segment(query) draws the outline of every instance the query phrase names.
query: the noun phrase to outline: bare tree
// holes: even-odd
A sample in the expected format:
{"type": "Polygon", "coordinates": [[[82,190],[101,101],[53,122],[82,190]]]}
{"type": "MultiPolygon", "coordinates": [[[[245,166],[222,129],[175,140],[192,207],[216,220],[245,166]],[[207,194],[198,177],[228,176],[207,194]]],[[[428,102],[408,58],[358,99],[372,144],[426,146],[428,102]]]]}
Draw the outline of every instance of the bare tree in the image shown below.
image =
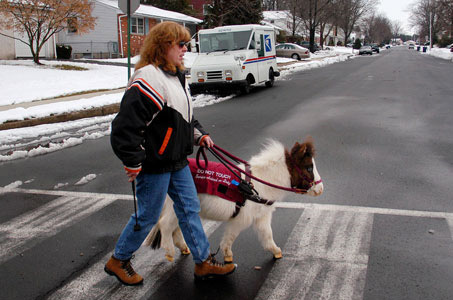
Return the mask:
{"type": "Polygon", "coordinates": [[[443,30],[447,32],[447,34],[451,39],[453,36],[453,0],[439,0],[440,8],[440,22],[443,30]]]}
{"type": "Polygon", "coordinates": [[[397,20],[393,20],[391,23],[391,30],[393,37],[396,37],[400,35],[403,28],[403,26],[401,22],[397,20]]]}
{"type": "Polygon", "coordinates": [[[343,30],[345,37],[344,41],[346,45],[349,38],[355,27],[364,16],[371,12],[375,10],[376,1],[372,0],[337,0],[338,20],[338,26],[343,30]]]}
{"type": "Polygon", "coordinates": [[[39,54],[43,46],[54,34],[59,32],[64,29],[69,28],[79,33],[83,33],[93,29],[95,25],[95,18],[91,16],[92,4],[90,0],[32,0],[22,1],[0,0],[0,15],[4,16],[0,20],[0,28],[3,28],[26,34],[26,39],[3,33],[0,34],[17,40],[29,46],[35,63],[40,65],[39,58],[39,54]]]}
{"type": "MultiPolygon", "coordinates": [[[[335,7],[335,1],[333,1],[326,6],[325,11],[320,17],[319,27],[320,43],[321,48],[323,48],[325,39],[329,36],[333,29],[336,27],[337,21],[336,22],[337,17],[337,13],[335,7]]],[[[334,32],[336,33],[336,29],[334,32]]]]}
{"type": "Polygon", "coordinates": [[[332,0],[301,0],[300,4],[298,8],[299,15],[303,21],[305,27],[309,33],[310,49],[311,52],[314,52],[315,36],[316,31],[319,26],[321,21],[327,17],[329,5],[332,3],[332,0]]]}
{"type": "Polygon", "coordinates": [[[429,40],[425,37],[430,37],[430,29],[434,39],[441,30],[441,5],[440,1],[436,0],[417,0],[414,5],[411,14],[411,25],[418,28],[419,33],[420,37],[425,38],[425,40],[429,40]]]}

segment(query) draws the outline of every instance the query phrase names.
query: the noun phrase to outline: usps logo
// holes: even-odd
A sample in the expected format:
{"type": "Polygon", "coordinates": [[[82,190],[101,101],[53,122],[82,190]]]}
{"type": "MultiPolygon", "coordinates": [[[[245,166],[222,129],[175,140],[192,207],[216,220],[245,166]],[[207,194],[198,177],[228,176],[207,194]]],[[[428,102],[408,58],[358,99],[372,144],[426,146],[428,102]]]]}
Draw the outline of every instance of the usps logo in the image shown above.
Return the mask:
{"type": "Polygon", "coordinates": [[[264,35],[265,43],[265,51],[268,52],[272,51],[272,45],[270,35],[264,35]]]}

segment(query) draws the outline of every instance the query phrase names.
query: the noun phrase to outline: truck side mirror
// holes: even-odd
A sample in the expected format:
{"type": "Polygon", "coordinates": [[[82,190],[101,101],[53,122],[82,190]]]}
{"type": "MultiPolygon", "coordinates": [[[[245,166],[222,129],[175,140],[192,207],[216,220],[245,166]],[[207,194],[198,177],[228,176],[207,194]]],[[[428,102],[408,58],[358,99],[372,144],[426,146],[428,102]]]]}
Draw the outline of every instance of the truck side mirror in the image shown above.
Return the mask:
{"type": "Polygon", "coordinates": [[[190,40],[191,52],[198,52],[196,46],[196,40],[194,39],[192,39],[190,40]]]}

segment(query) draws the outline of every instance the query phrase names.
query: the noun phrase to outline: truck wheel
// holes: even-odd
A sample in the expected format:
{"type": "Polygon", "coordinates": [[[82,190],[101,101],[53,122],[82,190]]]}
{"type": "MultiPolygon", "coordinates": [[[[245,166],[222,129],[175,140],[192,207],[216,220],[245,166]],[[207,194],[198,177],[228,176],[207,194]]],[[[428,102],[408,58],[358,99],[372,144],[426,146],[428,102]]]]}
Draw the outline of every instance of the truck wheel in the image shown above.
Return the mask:
{"type": "Polygon", "coordinates": [[[300,58],[298,54],[294,53],[295,54],[292,54],[291,58],[293,59],[300,60],[300,58]]]}
{"type": "Polygon", "coordinates": [[[243,88],[241,90],[242,94],[249,94],[251,89],[250,82],[248,78],[247,77],[246,85],[242,87],[243,88]]]}
{"type": "Polygon", "coordinates": [[[274,72],[272,68],[270,69],[269,70],[269,81],[266,81],[265,83],[266,87],[272,87],[274,85],[274,81],[275,77],[274,76],[274,72]]]}

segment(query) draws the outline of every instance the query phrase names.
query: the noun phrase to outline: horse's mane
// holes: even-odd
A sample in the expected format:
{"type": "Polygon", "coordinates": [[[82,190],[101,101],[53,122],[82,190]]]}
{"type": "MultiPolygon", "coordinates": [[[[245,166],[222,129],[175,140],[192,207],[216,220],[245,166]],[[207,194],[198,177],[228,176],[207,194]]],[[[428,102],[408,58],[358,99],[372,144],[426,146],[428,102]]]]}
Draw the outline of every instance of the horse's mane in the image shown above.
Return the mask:
{"type": "Polygon", "coordinates": [[[255,167],[259,168],[260,167],[267,166],[280,162],[285,159],[285,149],[283,144],[273,139],[268,139],[264,145],[263,149],[257,154],[253,156],[250,160],[250,164],[255,167]]]}

